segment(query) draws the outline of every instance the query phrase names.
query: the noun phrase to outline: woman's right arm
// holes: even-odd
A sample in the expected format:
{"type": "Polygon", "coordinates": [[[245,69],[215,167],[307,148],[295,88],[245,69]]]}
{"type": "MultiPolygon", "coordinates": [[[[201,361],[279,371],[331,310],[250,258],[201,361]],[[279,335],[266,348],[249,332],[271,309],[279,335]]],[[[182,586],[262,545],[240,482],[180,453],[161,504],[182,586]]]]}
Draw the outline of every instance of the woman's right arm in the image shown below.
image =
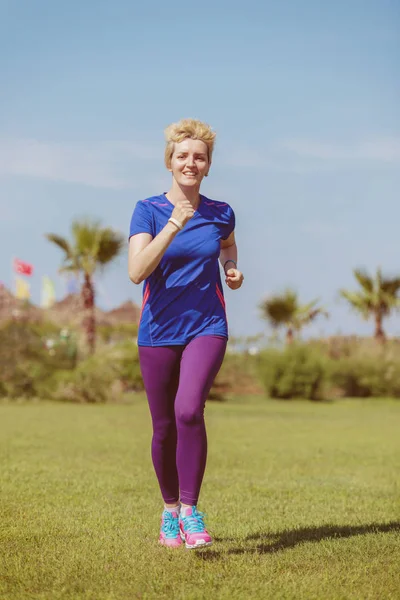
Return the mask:
{"type": "MultiPolygon", "coordinates": [[[[165,226],[154,239],[149,233],[139,233],[132,236],[129,241],[128,270],[131,281],[136,284],[139,284],[147,278],[156,268],[159,264],[165,252],[179,231],[179,227],[168,221],[165,226]]],[[[187,199],[178,202],[173,211],[171,216],[176,219],[184,226],[194,213],[193,208],[187,199]]]]}
{"type": "Polygon", "coordinates": [[[144,280],[156,269],[168,247],[175,237],[179,230],[174,224],[168,222],[161,232],[153,239],[149,233],[140,233],[132,236],[129,241],[128,269],[130,278],[133,283],[139,284],[144,280]]]}

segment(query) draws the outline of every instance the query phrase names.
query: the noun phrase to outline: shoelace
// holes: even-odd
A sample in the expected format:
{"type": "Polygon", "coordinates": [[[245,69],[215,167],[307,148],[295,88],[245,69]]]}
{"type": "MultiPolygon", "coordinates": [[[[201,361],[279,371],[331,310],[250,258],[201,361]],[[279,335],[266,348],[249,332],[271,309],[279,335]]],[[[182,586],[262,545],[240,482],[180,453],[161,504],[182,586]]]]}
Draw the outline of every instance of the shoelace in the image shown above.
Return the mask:
{"type": "Polygon", "coordinates": [[[166,511],[163,516],[163,522],[161,528],[162,532],[164,533],[167,538],[176,538],[179,534],[179,519],[172,516],[172,514],[166,511]]]}
{"type": "Polygon", "coordinates": [[[205,528],[204,521],[204,513],[197,511],[193,506],[192,511],[192,515],[184,516],[186,517],[181,517],[184,527],[185,532],[192,533],[200,533],[204,532],[205,528]]]}

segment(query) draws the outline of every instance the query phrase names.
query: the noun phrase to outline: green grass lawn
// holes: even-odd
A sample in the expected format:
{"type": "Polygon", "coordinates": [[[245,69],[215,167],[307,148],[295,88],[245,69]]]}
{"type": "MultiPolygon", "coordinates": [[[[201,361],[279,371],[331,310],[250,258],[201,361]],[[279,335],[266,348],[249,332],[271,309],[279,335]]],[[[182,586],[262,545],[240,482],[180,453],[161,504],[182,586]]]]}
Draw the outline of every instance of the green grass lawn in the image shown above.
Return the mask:
{"type": "Polygon", "coordinates": [[[223,404],[209,403],[206,410],[209,442],[208,467],[198,508],[206,512],[208,527],[215,540],[213,547],[199,551],[173,550],[157,546],[161,503],[149,451],[151,431],[147,405],[142,395],[127,405],[0,404],[0,598],[13,599],[189,599],[193,598],[266,599],[400,599],[400,402],[386,400],[364,401],[342,401],[330,404],[267,401],[261,398],[243,398],[223,404]]]}

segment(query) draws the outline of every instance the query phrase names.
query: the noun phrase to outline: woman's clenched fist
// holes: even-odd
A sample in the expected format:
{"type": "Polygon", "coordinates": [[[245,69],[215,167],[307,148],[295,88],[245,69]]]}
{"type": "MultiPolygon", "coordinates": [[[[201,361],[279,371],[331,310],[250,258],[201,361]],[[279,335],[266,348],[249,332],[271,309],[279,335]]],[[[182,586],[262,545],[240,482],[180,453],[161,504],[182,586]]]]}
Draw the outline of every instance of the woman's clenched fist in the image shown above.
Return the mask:
{"type": "Polygon", "coordinates": [[[186,199],[182,200],[179,200],[176,204],[172,213],[171,217],[176,219],[184,226],[193,216],[195,212],[191,203],[186,199]]]}
{"type": "Polygon", "coordinates": [[[232,269],[228,269],[225,273],[226,277],[225,281],[229,288],[233,290],[239,289],[242,285],[244,280],[244,276],[243,275],[239,270],[235,268],[230,268],[232,269]]]}

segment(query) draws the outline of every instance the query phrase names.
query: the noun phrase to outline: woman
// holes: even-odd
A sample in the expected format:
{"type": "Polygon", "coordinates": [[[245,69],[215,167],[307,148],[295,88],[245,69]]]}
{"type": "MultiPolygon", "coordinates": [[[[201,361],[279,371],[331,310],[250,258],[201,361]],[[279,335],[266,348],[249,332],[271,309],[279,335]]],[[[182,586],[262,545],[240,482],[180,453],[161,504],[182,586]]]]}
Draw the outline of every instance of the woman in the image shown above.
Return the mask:
{"type": "Polygon", "coordinates": [[[139,359],[153,424],[152,459],[164,502],[159,543],[171,547],[179,547],[184,539],[187,549],[209,546],[213,542],[205,527],[203,515],[196,508],[206,464],[207,440],[204,419],[205,401],[224,358],[228,335],[224,301],[218,259],[224,268],[226,285],[233,290],[242,286],[243,275],[237,268],[237,250],[234,233],[235,219],[234,212],[228,204],[211,200],[200,194],[201,181],[209,174],[215,137],[209,126],[197,120],[185,119],[166,128],[165,165],[172,174],[172,185],[170,191],[138,202],[131,219],[129,249],[129,277],[136,285],[144,281],[142,309],[138,337],[139,359]]]}

